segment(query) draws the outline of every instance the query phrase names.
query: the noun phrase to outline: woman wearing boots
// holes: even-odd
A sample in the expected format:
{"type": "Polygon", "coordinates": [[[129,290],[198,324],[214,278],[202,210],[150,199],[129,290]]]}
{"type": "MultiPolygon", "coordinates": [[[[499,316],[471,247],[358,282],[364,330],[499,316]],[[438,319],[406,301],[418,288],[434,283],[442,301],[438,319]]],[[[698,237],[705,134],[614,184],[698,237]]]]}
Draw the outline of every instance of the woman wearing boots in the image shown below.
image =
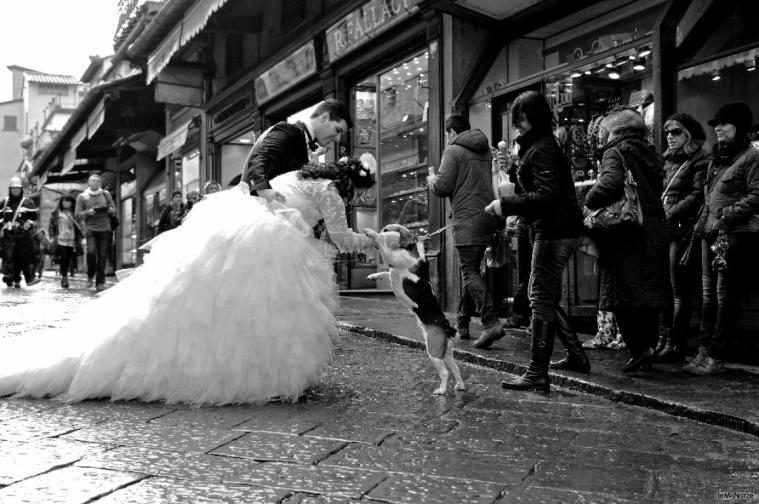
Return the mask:
{"type": "Polygon", "coordinates": [[[693,240],[693,229],[698,217],[699,210],[703,202],[703,188],[708,162],[703,147],[706,136],[704,129],[696,119],[686,113],[675,113],[667,119],[664,125],[664,132],[668,147],[663,155],[665,175],[662,197],[669,233],[669,259],[670,277],[674,299],[674,312],[664,317],[669,326],[666,337],[662,337],[657,345],[656,360],[662,362],[682,362],[685,340],[693,309],[693,291],[691,287],[695,272],[700,266],[698,259],[700,246],[692,246],[693,240]],[[689,258],[681,265],[683,255],[690,245],[689,258]]]}
{"type": "Polygon", "coordinates": [[[672,291],[669,281],[668,245],[665,215],[661,202],[663,172],[659,157],[646,139],[647,129],[641,115],[631,109],[617,109],[604,118],[603,125],[610,133],[607,144],[603,148],[602,162],[597,181],[587,194],[585,204],[589,210],[601,209],[619,200],[624,195],[624,180],[629,169],[636,184],[643,215],[643,226],[623,226],[594,233],[593,238],[599,249],[598,265],[600,274],[599,309],[614,312],[622,336],[632,357],[623,368],[623,372],[633,372],[653,362],[654,350],[658,337],[659,312],[672,309],[672,291]]]}
{"type": "Polygon", "coordinates": [[[69,288],[69,281],[68,274],[70,269],[71,261],[75,260],[76,244],[81,242],[83,235],[81,226],[74,217],[74,211],[76,200],[72,195],[65,195],[60,198],[57,209],[51,214],[49,225],[49,232],[50,238],[56,242],[55,253],[59,259],[59,263],[62,288],[69,288]]]}
{"type": "Polygon", "coordinates": [[[583,230],[581,211],[577,202],[570,167],[552,133],[552,112],[544,96],[531,90],[518,96],[511,110],[513,125],[520,134],[516,140],[520,147],[517,178],[522,194],[502,198],[491,203],[485,210],[500,216],[518,215],[531,221],[534,237],[529,294],[532,316],[531,327],[532,341],[531,360],[527,373],[519,378],[502,381],[502,387],[517,390],[549,390],[548,370],[555,337],[559,337],[567,348],[570,366],[564,368],[587,372],[589,364],[575,333],[569,327],[564,314],[559,309],[563,272],[570,256],[574,253],[583,230]]]}
{"type": "Polygon", "coordinates": [[[748,106],[742,103],[731,103],[720,108],[708,124],[714,128],[718,141],[714,147],[706,181],[704,210],[696,227],[698,235],[703,236],[701,244],[703,305],[698,353],[690,363],[683,367],[684,372],[699,375],[708,375],[724,371],[723,353],[727,344],[734,335],[740,302],[755,277],[756,267],[756,255],[759,250],[759,152],[749,144],[748,135],[752,120],[752,114],[748,106]]]}

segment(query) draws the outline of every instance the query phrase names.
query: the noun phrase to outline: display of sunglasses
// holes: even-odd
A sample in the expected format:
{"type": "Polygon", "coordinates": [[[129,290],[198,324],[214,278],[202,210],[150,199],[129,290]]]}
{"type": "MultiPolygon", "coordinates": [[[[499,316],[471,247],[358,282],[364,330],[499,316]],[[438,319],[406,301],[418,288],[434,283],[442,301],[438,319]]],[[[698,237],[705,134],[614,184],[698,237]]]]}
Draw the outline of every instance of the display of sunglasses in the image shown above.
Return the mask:
{"type": "Polygon", "coordinates": [[[674,128],[670,129],[664,131],[666,137],[668,135],[677,136],[683,134],[683,130],[679,128],[674,128]]]}

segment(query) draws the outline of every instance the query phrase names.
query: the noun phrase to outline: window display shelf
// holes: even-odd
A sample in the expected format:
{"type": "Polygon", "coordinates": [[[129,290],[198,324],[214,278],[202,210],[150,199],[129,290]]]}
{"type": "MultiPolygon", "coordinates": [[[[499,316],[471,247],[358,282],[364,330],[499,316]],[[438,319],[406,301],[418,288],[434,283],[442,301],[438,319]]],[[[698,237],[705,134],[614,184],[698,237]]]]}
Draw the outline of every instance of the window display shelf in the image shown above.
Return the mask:
{"type": "Polygon", "coordinates": [[[426,128],[426,122],[422,120],[422,116],[409,122],[405,122],[388,128],[383,128],[381,136],[381,140],[383,140],[404,134],[416,129],[422,128],[426,128]]]}
{"type": "Polygon", "coordinates": [[[382,199],[387,199],[400,197],[412,194],[421,193],[419,192],[427,191],[428,188],[425,186],[418,186],[413,188],[395,192],[391,194],[383,196],[382,199]]]}

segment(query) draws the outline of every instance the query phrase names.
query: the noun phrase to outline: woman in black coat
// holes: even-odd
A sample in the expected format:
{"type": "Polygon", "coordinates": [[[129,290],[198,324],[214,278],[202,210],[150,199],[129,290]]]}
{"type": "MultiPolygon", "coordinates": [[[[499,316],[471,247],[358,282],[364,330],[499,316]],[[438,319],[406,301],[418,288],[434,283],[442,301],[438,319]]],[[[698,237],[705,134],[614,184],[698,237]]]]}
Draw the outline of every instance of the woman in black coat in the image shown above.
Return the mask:
{"type": "Polygon", "coordinates": [[[549,390],[548,370],[555,337],[558,333],[570,356],[564,362],[564,368],[587,372],[590,366],[575,333],[571,330],[559,305],[561,296],[563,272],[570,257],[575,251],[583,230],[581,212],[577,201],[570,167],[552,133],[553,114],[544,96],[531,90],[518,96],[511,110],[513,125],[521,134],[516,140],[520,147],[519,162],[516,173],[521,193],[493,201],[485,210],[500,216],[518,215],[527,219],[531,224],[534,234],[529,294],[532,317],[531,325],[532,341],[531,361],[527,373],[520,377],[502,382],[502,388],[518,390],[549,390]]]}
{"type": "Polygon", "coordinates": [[[696,119],[686,113],[675,113],[664,123],[664,131],[668,147],[663,155],[665,176],[662,198],[669,232],[669,264],[674,303],[674,311],[665,319],[669,326],[666,336],[660,337],[656,357],[660,362],[673,362],[682,361],[686,335],[693,310],[693,279],[700,278],[699,243],[693,240],[693,229],[704,199],[703,190],[708,162],[703,146],[706,136],[704,129],[696,119]],[[685,250],[689,250],[689,258],[684,265],[680,264],[685,250]]]}
{"type": "Polygon", "coordinates": [[[600,275],[599,309],[614,312],[621,334],[632,356],[623,369],[624,373],[635,371],[653,361],[658,334],[659,313],[672,308],[672,293],[669,281],[668,238],[665,215],[661,200],[663,175],[660,159],[646,139],[647,130],[643,119],[635,110],[621,109],[612,112],[603,120],[603,127],[610,132],[609,141],[603,148],[602,162],[597,181],[587,194],[585,204],[589,210],[601,209],[620,199],[624,193],[625,168],[629,169],[636,183],[643,216],[643,226],[630,225],[597,232],[593,236],[599,248],[598,262],[600,275]]]}

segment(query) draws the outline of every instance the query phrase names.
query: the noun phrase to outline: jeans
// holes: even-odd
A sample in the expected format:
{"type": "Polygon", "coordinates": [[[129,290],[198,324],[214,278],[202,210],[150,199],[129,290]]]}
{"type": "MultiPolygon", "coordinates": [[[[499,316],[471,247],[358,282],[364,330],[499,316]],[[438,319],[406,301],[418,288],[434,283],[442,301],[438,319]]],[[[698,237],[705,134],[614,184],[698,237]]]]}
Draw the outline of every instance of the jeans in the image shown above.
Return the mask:
{"type": "Polygon", "coordinates": [[[97,285],[101,285],[105,284],[105,267],[109,254],[112,237],[112,231],[86,231],[87,253],[87,275],[90,280],[94,277],[97,285]]]}
{"type": "MultiPolygon", "coordinates": [[[[688,330],[693,310],[693,296],[692,279],[694,276],[694,268],[696,261],[694,257],[691,266],[680,266],[679,263],[688,244],[688,241],[679,240],[670,242],[669,254],[670,278],[673,291],[674,305],[673,315],[665,317],[666,321],[673,331],[683,334],[688,330]]],[[[691,254],[698,254],[698,251],[692,251],[691,254]]]]}
{"type": "Polygon", "coordinates": [[[517,266],[517,288],[514,297],[512,312],[515,315],[530,317],[529,292],[529,286],[531,267],[531,263],[533,244],[532,230],[531,226],[520,218],[517,224],[516,232],[517,246],[516,256],[517,266]]]}
{"type": "Polygon", "coordinates": [[[480,272],[480,268],[486,247],[485,245],[473,245],[469,246],[457,246],[460,268],[463,276],[464,290],[458,309],[458,326],[466,326],[475,312],[479,312],[482,324],[487,327],[499,321],[485,282],[480,272]]]}
{"type": "Polygon", "coordinates": [[[66,246],[58,245],[59,263],[59,270],[62,277],[67,277],[69,273],[71,261],[74,256],[75,252],[75,248],[72,246],[66,246]]]}
{"type": "Polygon", "coordinates": [[[556,310],[561,298],[563,273],[570,257],[575,251],[579,242],[579,237],[556,239],[546,239],[537,235],[533,247],[529,288],[530,305],[534,319],[538,319],[548,322],[554,322],[556,310]]]}
{"type": "Polygon", "coordinates": [[[717,237],[703,238],[702,243],[702,280],[703,302],[699,341],[699,345],[706,347],[711,355],[717,357],[723,352],[726,346],[734,336],[740,305],[755,277],[755,259],[759,246],[759,235],[755,233],[736,233],[727,235],[729,245],[726,257],[726,270],[714,271],[711,266],[714,255],[710,248],[717,237]]]}

